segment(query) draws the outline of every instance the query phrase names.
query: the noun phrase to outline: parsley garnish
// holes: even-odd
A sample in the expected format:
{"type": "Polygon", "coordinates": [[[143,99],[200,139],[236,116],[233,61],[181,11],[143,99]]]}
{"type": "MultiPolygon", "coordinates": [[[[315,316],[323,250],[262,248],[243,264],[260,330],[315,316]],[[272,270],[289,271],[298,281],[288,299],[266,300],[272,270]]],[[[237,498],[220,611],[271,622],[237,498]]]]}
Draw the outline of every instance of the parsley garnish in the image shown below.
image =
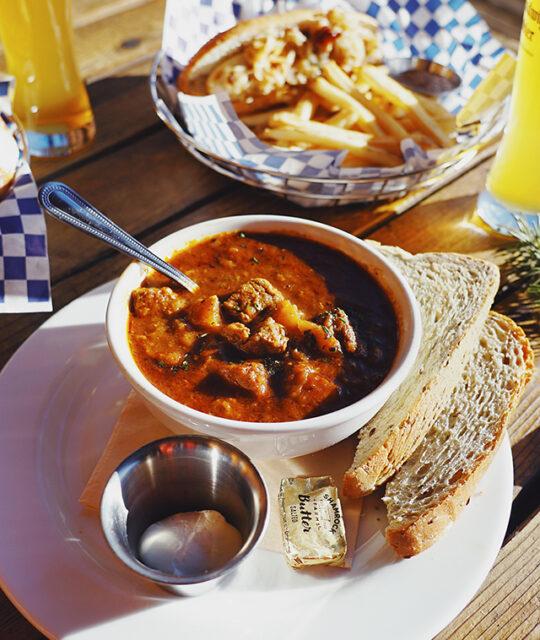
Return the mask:
{"type": "Polygon", "coordinates": [[[186,354],[183,359],[181,363],[178,364],[171,367],[171,372],[175,373],[181,370],[188,370],[190,365],[189,354],[186,354]]]}

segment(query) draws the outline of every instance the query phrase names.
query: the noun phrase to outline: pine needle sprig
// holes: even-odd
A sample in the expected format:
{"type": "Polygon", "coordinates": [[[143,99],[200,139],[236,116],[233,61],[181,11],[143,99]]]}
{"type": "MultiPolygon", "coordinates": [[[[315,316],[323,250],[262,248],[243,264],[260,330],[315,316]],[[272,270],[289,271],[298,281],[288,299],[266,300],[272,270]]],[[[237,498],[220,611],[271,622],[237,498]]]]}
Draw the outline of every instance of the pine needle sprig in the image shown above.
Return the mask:
{"type": "Polygon", "coordinates": [[[516,239],[515,243],[501,249],[501,252],[505,254],[504,270],[508,273],[508,285],[526,292],[532,307],[540,310],[540,222],[527,223],[518,217],[514,216],[516,227],[506,229],[516,239]]]}

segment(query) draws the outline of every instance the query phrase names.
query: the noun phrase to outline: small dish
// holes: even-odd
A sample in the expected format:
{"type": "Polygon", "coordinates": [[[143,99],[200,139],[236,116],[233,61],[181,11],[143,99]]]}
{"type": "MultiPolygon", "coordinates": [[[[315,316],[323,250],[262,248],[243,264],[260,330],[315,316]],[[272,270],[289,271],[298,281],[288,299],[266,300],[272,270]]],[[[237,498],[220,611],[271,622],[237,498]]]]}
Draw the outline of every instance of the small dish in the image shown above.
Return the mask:
{"type": "MultiPolygon", "coordinates": [[[[157,440],[142,447],[126,458],[112,474],[104,491],[100,510],[102,529],[109,544],[118,557],[130,568],[142,576],[180,595],[200,595],[213,587],[236,567],[254,549],[266,526],[268,511],[268,499],[266,487],[262,478],[247,456],[227,443],[209,437],[184,435],[157,440]],[[234,547],[218,549],[222,559],[217,562],[214,556],[217,550],[206,547],[207,537],[192,545],[190,538],[182,548],[178,538],[178,530],[170,529],[156,533],[156,525],[178,515],[195,514],[202,511],[221,515],[221,533],[226,525],[237,537],[234,547]],[[142,557],[151,557],[155,563],[153,567],[142,561],[142,557]],[[146,534],[153,531],[153,539],[146,534]]],[[[199,531],[198,536],[210,536],[211,530],[199,531]]],[[[217,546],[225,544],[222,538],[214,542],[217,546]]]]}
{"type": "Polygon", "coordinates": [[[419,93],[432,96],[438,96],[446,94],[458,88],[461,84],[461,77],[449,67],[444,66],[427,59],[414,58],[397,58],[385,61],[385,64],[389,71],[390,76],[406,87],[419,93]]]}

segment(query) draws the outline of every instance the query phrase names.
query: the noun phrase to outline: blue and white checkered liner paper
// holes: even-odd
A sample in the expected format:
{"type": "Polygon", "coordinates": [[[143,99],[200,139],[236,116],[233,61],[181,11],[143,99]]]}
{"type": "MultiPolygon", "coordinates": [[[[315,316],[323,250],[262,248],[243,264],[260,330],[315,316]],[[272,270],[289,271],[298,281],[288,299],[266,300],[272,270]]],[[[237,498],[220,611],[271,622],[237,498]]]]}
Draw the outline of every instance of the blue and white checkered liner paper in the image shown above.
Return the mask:
{"type": "MultiPolygon", "coordinates": [[[[372,0],[322,0],[317,2],[300,0],[176,0],[168,0],[164,21],[162,77],[172,95],[176,94],[187,128],[198,144],[222,158],[236,161],[249,168],[265,171],[278,171],[302,178],[382,178],[433,166],[448,150],[431,150],[425,153],[410,139],[403,148],[404,166],[395,168],[339,168],[347,152],[339,151],[289,151],[273,147],[261,142],[238,118],[226,94],[198,97],[176,92],[176,79],[180,71],[203,44],[215,35],[235,25],[238,21],[266,13],[303,7],[311,7],[326,11],[334,7],[365,12],[378,20],[383,38],[382,52],[385,59],[416,56],[430,59],[440,64],[452,67],[462,78],[460,89],[445,97],[442,104],[455,114],[467,101],[481,81],[504,53],[504,48],[491,34],[487,25],[466,0],[390,0],[383,2],[372,0]]],[[[468,137],[461,147],[470,147],[487,134],[481,127],[475,139],[468,137]]],[[[272,179],[260,173],[262,181],[272,179]]],[[[459,141],[453,152],[461,151],[459,141]]]]}
{"type": "MultiPolygon", "coordinates": [[[[0,313],[45,312],[52,310],[45,221],[37,199],[37,188],[29,166],[21,151],[20,158],[13,185],[3,199],[0,198],[0,313]]],[[[0,115],[15,135],[15,128],[8,116],[11,116],[10,89],[12,79],[5,76],[0,76],[0,115]]]]}

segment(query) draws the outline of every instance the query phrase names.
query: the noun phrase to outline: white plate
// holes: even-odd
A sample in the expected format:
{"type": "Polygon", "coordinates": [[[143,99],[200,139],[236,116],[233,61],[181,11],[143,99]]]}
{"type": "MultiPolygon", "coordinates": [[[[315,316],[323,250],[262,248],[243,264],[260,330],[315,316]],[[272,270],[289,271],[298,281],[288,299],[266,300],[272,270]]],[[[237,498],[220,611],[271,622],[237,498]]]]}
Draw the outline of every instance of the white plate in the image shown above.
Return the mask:
{"type": "Polygon", "coordinates": [[[342,636],[386,640],[428,640],[445,627],[470,600],[491,568],[504,537],[512,500],[512,461],[509,440],[505,441],[465,512],[439,543],[415,558],[400,561],[384,542],[385,512],[378,496],[366,498],[353,569],[291,570],[280,555],[258,549],[229,579],[212,592],[198,598],[179,598],[147,583],[124,567],[108,548],[100,530],[98,514],[81,507],[77,500],[118,416],[128,388],[109,355],[104,332],[104,315],[110,284],[82,296],[49,319],[17,352],[0,376],[1,435],[0,458],[0,583],[14,603],[35,626],[49,637],[85,640],[168,638],[252,640],[323,639],[342,636]]]}

